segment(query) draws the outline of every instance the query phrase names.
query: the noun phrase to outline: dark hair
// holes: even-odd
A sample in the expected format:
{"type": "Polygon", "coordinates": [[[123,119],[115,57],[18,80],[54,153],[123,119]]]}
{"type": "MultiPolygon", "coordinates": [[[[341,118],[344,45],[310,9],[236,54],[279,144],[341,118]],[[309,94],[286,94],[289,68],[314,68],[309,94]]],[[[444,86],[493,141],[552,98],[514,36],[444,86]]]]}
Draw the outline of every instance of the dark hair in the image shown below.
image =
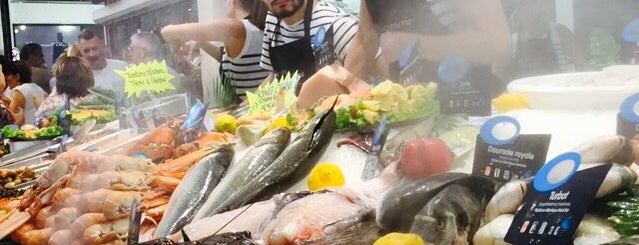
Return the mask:
{"type": "Polygon", "coordinates": [[[20,75],[19,80],[21,84],[27,83],[31,83],[32,81],[31,76],[32,78],[31,70],[27,64],[23,61],[14,61],[13,64],[19,74],[20,75]]]}
{"type": "Polygon", "coordinates": [[[90,28],[84,28],[78,35],[78,40],[89,40],[95,38],[93,37],[97,37],[101,40],[104,40],[101,34],[98,32],[90,28]]]}
{"type": "Polygon", "coordinates": [[[267,14],[268,10],[268,6],[261,0],[240,0],[242,7],[249,12],[249,16],[247,18],[253,25],[257,27],[261,30],[264,30],[265,26],[265,21],[267,14]]]}
{"type": "Polygon", "coordinates": [[[67,56],[63,54],[57,60],[53,67],[53,72],[56,79],[56,89],[59,94],[66,94],[71,98],[83,97],[89,94],[89,90],[88,89],[94,86],[94,80],[92,71],[89,62],[83,58],[75,56],[67,56]]]}
{"type": "Polygon", "coordinates": [[[19,74],[19,73],[13,62],[3,55],[0,55],[0,64],[2,67],[2,72],[5,76],[10,75],[14,75],[19,74]]]}
{"type": "Polygon", "coordinates": [[[42,47],[40,44],[36,43],[26,43],[20,50],[20,60],[26,61],[27,60],[30,58],[31,54],[33,54],[38,51],[42,52],[42,47]]]}

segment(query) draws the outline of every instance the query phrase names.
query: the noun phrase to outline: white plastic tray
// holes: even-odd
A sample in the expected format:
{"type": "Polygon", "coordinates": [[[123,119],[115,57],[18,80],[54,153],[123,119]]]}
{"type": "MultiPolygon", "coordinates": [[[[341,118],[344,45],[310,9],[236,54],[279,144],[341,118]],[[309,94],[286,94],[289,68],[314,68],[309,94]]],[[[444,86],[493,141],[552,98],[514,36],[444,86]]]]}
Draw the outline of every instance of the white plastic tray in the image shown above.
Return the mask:
{"type": "Polygon", "coordinates": [[[527,97],[530,109],[574,111],[609,110],[617,110],[624,99],[633,94],[639,92],[639,77],[628,79],[628,76],[625,77],[612,75],[608,72],[582,72],[578,73],[567,73],[530,77],[516,80],[510,83],[507,88],[509,92],[521,93],[527,97]]]}

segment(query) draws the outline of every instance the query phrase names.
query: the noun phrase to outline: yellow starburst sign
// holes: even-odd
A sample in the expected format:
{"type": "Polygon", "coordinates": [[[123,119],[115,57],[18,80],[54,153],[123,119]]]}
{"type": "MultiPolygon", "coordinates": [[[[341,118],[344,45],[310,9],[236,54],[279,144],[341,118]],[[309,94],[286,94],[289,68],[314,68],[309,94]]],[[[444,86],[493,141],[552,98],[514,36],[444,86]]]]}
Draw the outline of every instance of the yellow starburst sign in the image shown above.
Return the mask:
{"type": "Polygon", "coordinates": [[[176,88],[169,82],[175,77],[168,72],[166,62],[163,60],[159,62],[155,60],[150,62],[131,66],[123,71],[119,70],[115,70],[115,73],[124,79],[125,83],[125,93],[128,98],[137,97],[144,92],[161,93],[169,90],[173,90],[176,88]]]}

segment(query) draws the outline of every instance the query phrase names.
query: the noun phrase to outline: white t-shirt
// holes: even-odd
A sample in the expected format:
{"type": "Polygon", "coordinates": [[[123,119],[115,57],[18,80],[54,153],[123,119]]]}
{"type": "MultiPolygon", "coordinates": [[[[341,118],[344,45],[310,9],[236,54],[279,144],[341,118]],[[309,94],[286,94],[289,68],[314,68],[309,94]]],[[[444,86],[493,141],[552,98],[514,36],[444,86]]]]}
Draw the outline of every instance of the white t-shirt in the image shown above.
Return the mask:
{"type": "Polygon", "coordinates": [[[246,38],[241,52],[236,57],[231,58],[224,52],[222,59],[222,71],[230,74],[235,82],[237,95],[244,96],[247,91],[255,91],[268,75],[267,71],[260,67],[260,59],[262,50],[263,32],[258,28],[245,19],[243,19],[242,22],[246,31],[246,38]]]}
{"type": "Polygon", "coordinates": [[[93,72],[95,83],[93,86],[111,90],[119,94],[124,95],[124,80],[113,71],[116,70],[125,70],[127,66],[127,63],[123,61],[111,59],[107,59],[107,63],[106,67],[100,70],[92,70],[93,72]]]}
{"type": "MultiPolygon", "coordinates": [[[[324,2],[319,2],[313,9],[310,27],[310,39],[312,40],[319,29],[322,25],[327,31],[332,24],[334,37],[333,36],[335,57],[339,62],[343,63],[347,53],[349,44],[357,32],[358,28],[358,19],[352,16],[343,10],[331,4],[324,2]]],[[[303,19],[296,23],[288,26],[284,21],[281,21],[277,33],[274,33],[279,20],[270,12],[267,13],[266,22],[262,47],[261,65],[265,70],[274,71],[270,59],[270,46],[280,46],[295,41],[304,37],[304,23],[303,19]]]]}
{"type": "Polygon", "coordinates": [[[24,97],[25,105],[23,113],[25,118],[25,124],[34,124],[35,120],[35,114],[38,108],[36,108],[34,103],[34,99],[38,101],[38,103],[44,103],[45,99],[45,91],[41,87],[34,83],[25,83],[15,87],[12,91],[12,96],[15,91],[19,91],[24,97]]]}
{"type": "MultiPolygon", "coordinates": [[[[124,96],[124,80],[113,71],[116,70],[125,70],[127,66],[127,63],[123,61],[111,59],[107,59],[107,64],[104,69],[98,70],[92,70],[95,82],[93,86],[111,90],[124,96]]],[[[57,94],[57,91],[55,87],[55,76],[50,80],[50,84],[52,92],[51,94],[57,94]]]]}

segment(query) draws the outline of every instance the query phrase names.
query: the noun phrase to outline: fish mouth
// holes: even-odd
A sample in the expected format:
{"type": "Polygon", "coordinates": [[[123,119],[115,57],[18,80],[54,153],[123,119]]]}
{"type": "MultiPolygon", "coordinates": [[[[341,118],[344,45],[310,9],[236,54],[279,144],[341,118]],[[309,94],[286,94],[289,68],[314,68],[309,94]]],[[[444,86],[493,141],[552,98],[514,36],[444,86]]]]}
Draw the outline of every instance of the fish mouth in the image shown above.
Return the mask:
{"type": "Polygon", "coordinates": [[[337,104],[339,100],[339,94],[335,99],[332,105],[318,120],[313,129],[312,134],[311,140],[307,148],[307,152],[309,152],[317,147],[321,143],[320,139],[325,130],[329,127],[324,124],[328,123],[332,125],[330,132],[334,132],[335,126],[335,114],[334,109],[337,104]]]}

